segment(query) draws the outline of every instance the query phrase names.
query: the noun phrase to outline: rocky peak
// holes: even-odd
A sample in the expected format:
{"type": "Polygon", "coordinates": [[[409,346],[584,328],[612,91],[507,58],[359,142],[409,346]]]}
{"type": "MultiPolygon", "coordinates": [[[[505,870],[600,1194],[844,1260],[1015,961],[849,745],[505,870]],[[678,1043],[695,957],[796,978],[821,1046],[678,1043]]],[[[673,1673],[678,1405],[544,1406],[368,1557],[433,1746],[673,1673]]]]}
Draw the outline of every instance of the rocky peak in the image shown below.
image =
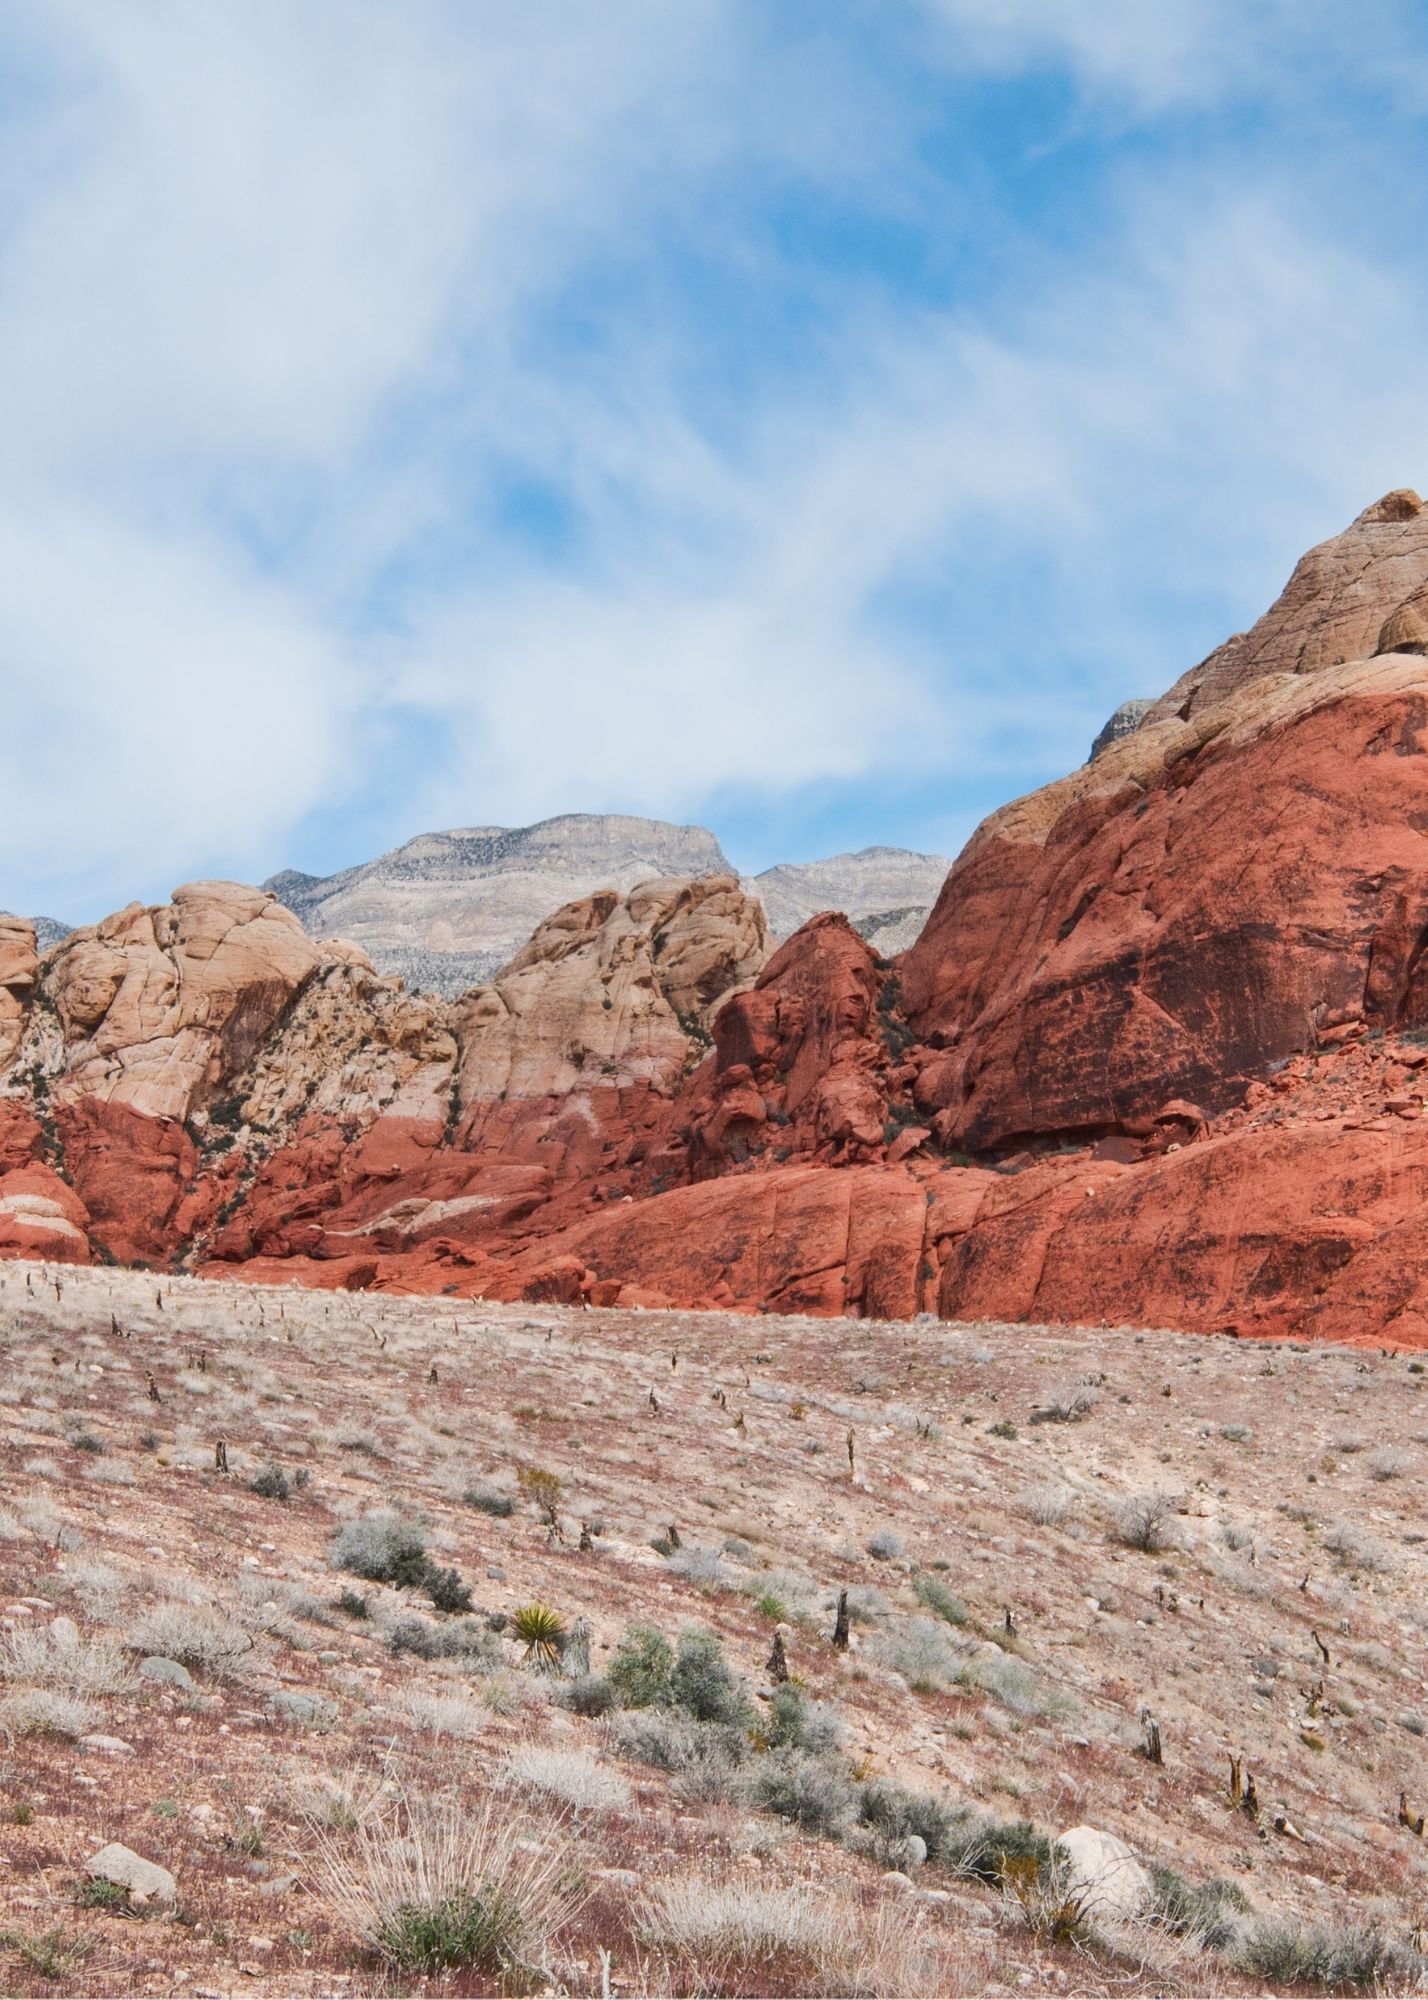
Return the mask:
{"type": "Polygon", "coordinates": [[[1248,632],[1235,635],[1185,674],[1148,710],[1145,720],[1186,719],[1256,679],[1277,673],[1309,674],[1385,650],[1380,637],[1386,622],[1402,607],[1428,598],[1428,515],[1418,494],[1407,488],[1393,491],[1362,512],[1347,529],[1308,552],[1299,562],[1280,597],[1248,632]]]}

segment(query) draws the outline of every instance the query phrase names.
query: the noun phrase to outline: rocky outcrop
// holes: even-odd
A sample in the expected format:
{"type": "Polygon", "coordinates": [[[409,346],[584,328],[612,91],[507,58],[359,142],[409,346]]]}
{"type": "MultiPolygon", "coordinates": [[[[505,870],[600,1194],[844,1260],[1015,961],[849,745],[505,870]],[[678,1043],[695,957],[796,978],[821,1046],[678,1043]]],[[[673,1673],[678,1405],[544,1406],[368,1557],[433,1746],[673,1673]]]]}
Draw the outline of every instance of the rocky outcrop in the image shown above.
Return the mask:
{"type": "Polygon", "coordinates": [[[927,1049],[916,1096],[945,1143],[976,1152],[1061,1136],[1140,1130],[1170,1097],[1225,1109],[1253,1077],[1337,1027],[1416,1022],[1428,1001],[1420,957],[1428,910],[1428,670],[1418,657],[1392,655],[1300,676],[1265,676],[1188,722],[1147,723],[1081,771],[986,821],[958,863],[920,941],[901,961],[907,1019],[927,1049]]]}
{"type": "Polygon", "coordinates": [[[1155,709],[1078,771],[991,816],[953,867],[919,940],[892,964],[842,914],[818,913],[769,956],[761,910],[733,878],[692,875],[581,895],[546,921],[506,968],[455,1005],[406,993],[353,946],[317,947],[267,895],[229,885],[193,885],[162,910],[129,909],[38,958],[24,925],[0,930],[0,1021],[12,1052],[0,1065],[0,1253],[242,1265],[255,1275],[446,1294],[842,1313],[1162,1323],[1192,1330],[1428,1343],[1428,659],[1418,645],[1428,549],[1413,496],[1392,495],[1299,568],[1281,603],[1174,709],[1155,709]]]}
{"type": "Polygon", "coordinates": [[[619,815],[575,815],[550,819],[526,828],[478,827],[421,835],[386,855],[321,879],[288,870],[264,886],[295,912],[312,937],[355,939],[380,969],[401,976],[407,987],[454,998],[493,976],[555,909],[607,888],[622,894],[655,877],[727,876],[734,871],[707,829],[619,815]]]}
{"type": "Polygon", "coordinates": [[[34,989],[38,968],[35,928],[28,920],[0,916],[0,1067],[10,1060],[19,1044],[23,1027],[25,1005],[34,989]]]}
{"type": "Polygon", "coordinates": [[[1154,700],[1147,698],[1134,698],[1121,703],[1113,712],[1096,736],[1091,745],[1088,761],[1092,762],[1113,744],[1134,732],[1154,705],[1154,700]]]}
{"type": "Polygon", "coordinates": [[[727,998],[753,981],[769,953],[763,912],[731,875],[648,882],[623,896],[610,889],[569,904],[547,919],[492,983],[461,1000],[456,1016],[462,1046],[461,1089],[463,1102],[562,1094],[586,1084],[639,1082],[669,1089],[685,1071],[693,1042],[707,1045],[713,1019],[727,998]]]}
{"type": "Polygon", "coordinates": [[[1378,652],[1384,623],[1404,606],[1419,608],[1428,592],[1428,513],[1416,491],[1402,489],[1389,493],[1358,516],[1348,529],[1304,555],[1275,605],[1246,633],[1235,635],[1184,675],[1150,708],[1148,720],[1187,719],[1267,674],[1309,674],[1378,652]]]}

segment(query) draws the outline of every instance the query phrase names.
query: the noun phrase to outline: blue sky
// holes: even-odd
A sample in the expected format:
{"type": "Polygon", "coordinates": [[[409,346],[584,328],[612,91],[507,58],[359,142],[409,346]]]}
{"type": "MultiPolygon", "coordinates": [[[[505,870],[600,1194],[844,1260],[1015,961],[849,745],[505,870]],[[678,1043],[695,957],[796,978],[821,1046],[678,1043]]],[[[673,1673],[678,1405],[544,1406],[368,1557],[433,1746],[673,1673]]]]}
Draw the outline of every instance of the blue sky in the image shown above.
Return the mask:
{"type": "Polygon", "coordinates": [[[1428,25],[1412,3],[1227,0],[457,0],[0,0],[0,905],[85,920],[199,874],[257,879],[286,864],[324,873],[430,828],[614,809],[708,822],[744,869],[882,841],[953,853],[986,810],[1071,766],[1119,699],[1155,691],[1273,598],[1297,556],[1394,484],[1428,484],[1428,285],[1424,273],[1428,25]]]}

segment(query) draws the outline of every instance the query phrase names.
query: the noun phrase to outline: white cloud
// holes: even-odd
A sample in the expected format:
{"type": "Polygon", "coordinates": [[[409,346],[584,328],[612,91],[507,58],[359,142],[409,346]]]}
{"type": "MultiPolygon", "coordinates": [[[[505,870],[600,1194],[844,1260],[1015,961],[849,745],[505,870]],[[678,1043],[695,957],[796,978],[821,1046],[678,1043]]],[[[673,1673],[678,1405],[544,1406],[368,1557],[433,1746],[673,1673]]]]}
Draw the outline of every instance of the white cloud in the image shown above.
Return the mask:
{"type": "MultiPolygon", "coordinates": [[[[1064,764],[1113,700],[1167,683],[1227,604],[1252,616],[1304,545],[1422,466],[1427,445],[1419,278],[1348,246],[1268,170],[1220,184],[1180,163],[1152,193],[1122,200],[1075,262],[1028,244],[1016,306],[882,307],[840,274],[807,278],[811,366],[708,410],[695,387],[705,328],[635,275],[693,247],[719,269],[706,310],[735,314],[790,278],[715,200],[726,168],[844,195],[906,197],[918,138],[867,107],[828,49],[787,48],[733,0],[554,0],[542,9],[272,0],[193,7],[171,0],[60,1],[2,22],[40,84],[0,142],[0,549],[0,902],[80,916],[201,869],[260,874],[291,861],[297,825],[374,790],[370,746],[412,726],[429,768],[408,780],[383,835],[597,805],[692,816],[722,794],[946,777],[953,821],[958,777],[1064,764]],[[575,526],[570,554],[542,561],[489,524],[491,467],[513,467],[566,496],[575,526]],[[570,365],[550,301],[590,268],[621,294],[570,365]]],[[[1306,34],[1269,0],[1236,42],[1227,0],[1086,6],[1031,0],[922,0],[952,68],[1054,64],[1144,113],[1248,86],[1276,22],[1302,53],[1306,34]]]]}

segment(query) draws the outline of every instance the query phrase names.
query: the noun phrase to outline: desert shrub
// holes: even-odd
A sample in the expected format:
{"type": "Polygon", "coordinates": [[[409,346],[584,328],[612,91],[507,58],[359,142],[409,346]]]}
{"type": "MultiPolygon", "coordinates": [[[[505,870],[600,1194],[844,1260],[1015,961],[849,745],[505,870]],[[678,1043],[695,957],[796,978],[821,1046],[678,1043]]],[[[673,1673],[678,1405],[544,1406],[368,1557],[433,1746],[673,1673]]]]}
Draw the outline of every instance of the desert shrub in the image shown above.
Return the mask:
{"type": "Polygon", "coordinates": [[[0,1649],[0,1679],[59,1691],[81,1697],[120,1693],[132,1678],[121,1648],[103,1637],[66,1637],[62,1625],[57,1635],[55,1628],[10,1633],[0,1649]]]}
{"type": "Polygon", "coordinates": [[[1305,1924],[1292,1918],[1261,1918],[1248,1929],[1234,1956],[1240,1969],[1275,1986],[1298,1985],[1322,1993],[1373,1987],[1420,1976],[1426,1964],[1419,1954],[1386,1935],[1376,1924],[1356,1922],[1305,1924]]]}
{"type": "Polygon", "coordinates": [[[414,1617],[402,1619],[394,1624],[388,1636],[389,1649],[398,1656],[405,1654],[427,1660],[454,1659],[473,1665],[494,1666],[497,1655],[494,1638],[487,1629],[470,1619],[448,1624],[436,1624],[414,1617]]]}
{"type": "Polygon", "coordinates": [[[427,1977],[450,1968],[467,1968],[493,1976],[525,1976],[543,1960],[555,1935],[576,1915],[583,1899],[568,1853],[555,1840],[513,1840],[509,1810],[493,1803],[476,1815],[451,1797],[427,1801],[402,1798],[394,1809],[361,1821],[349,1834],[316,1828],[326,1898],[350,1934],[406,1977],[427,1977]]]}
{"type": "Polygon", "coordinates": [[[517,1486],[522,1497],[530,1501],[545,1518],[554,1520],[562,1494],[562,1483],[559,1475],[548,1469],[532,1466],[523,1466],[517,1469],[517,1486]]]}
{"type": "Polygon", "coordinates": [[[904,1545],[900,1536],[890,1529],[880,1529],[870,1536],[866,1544],[867,1552],[876,1560],[894,1560],[904,1553],[904,1545]]]}
{"type": "Polygon", "coordinates": [[[466,1505],[485,1515],[496,1518],[508,1518],[514,1514],[515,1502],[509,1496],[486,1487],[470,1486],[464,1492],[462,1497],[466,1505]]]}
{"type": "Polygon", "coordinates": [[[1127,1496],[1114,1511],[1113,1524],[1115,1537],[1126,1546],[1148,1553],[1161,1553],[1173,1543],[1173,1520],[1179,1504],[1178,1496],[1162,1491],[1127,1496]]]}
{"type": "Polygon", "coordinates": [[[681,1632],[669,1686],[669,1701],[699,1721],[745,1727],[752,1721],[752,1710],[742,1685],[726,1661],[717,1635],[706,1628],[691,1626],[681,1632]]]}
{"type": "Polygon", "coordinates": [[[463,1582],[455,1566],[441,1567],[428,1562],[421,1586],[437,1610],[448,1614],[464,1614],[473,1611],[473,1600],[470,1590],[463,1582]]]}
{"type": "Polygon", "coordinates": [[[654,1885],[641,1899],[637,1914],[641,1932],[657,1950],[679,1961],[664,1990],[695,1994],[728,1993],[813,1992],[831,1996],[916,1996],[945,1988],[918,1916],[903,1904],[883,1904],[868,1912],[848,1902],[832,1903],[807,1884],[774,1885],[692,1875],[654,1885]]]}
{"type": "Polygon", "coordinates": [[[1063,1719],[1074,1711],[1075,1704],[1069,1695],[1049,1687],[1022,1662],[1004,1655],[996,1654],[965,1662],[957,1673],[958,1684],[968,1688],[978,1688],[990,1694],[1013,1714],[1063,1719]]]}
{"type": "Polygon", "coordinates": [[[667,1557],[670,1570],[706,1592],[734,1587],[735,1574],[714,1550],[702,1547],[674,1548],[673,1544],[656,1542],[655,1546],[667,1557]]]}
{"type": "Polygon", "coordinates": [[[392,1697],[392,1711],[413,1726],[437,1736],[466,1741],[476,1735],[480,1727],[480,1714],[472,1701],[462,1694],[435,1694],[419,1688],[401,1689],[392,1697]]]}
{"type": "Polygon", "coordinates": [[[958,1628],[968,1624],[970,1615],[964,1603],[936,1576],[924,1573],[913,1578],[912,1588],[919,1602],[929,1611],[950,1625],[958,1628]]]}
{"type": "Polygon", "coordinates": [[[502,1775],[502,1783],[512,1791],[540,1793],[577,1813],[602,1813],[627,1811],[633,1801],[630,1787],[621,1775],[602,1768],[583,1752],[529,1745],[510,1753],[502,1775]]]}
{"type": "Polygon", "coordinates": [[[212,1608],[175,1603],[157,1605],[140,1619],[131,1632],[128,1642],[130,1650],[146,1654],[157,1654],[218,1675],[231,1674],[254,1649],[255,1639],[239,1622],[212,1608]]]}
{"type": "Polygon", "coordinates": [[[1322,1537],[1322,1547],[1335,1557],[1344,1568],[1375,1572],[1386,1568],[1386,1559],[1383,1550],[1352,1521],[1336,1521],[1328,1527],[1322,1537]]]}
{"type": "Polygon", "coordinates": [[[597,1718],[608,1714],[618,1706],[614,1690],[605,1676],[592,1674],[579,1677],[562,1688],[559,1697],[562,1705],[583,1716],[597,1718]]]}
{"type": "Polygon", "coordinates": [[[1062,1525],[1069,1510],[1072,1498],[1071,1490],[1059,1482],[1049,1482],[1026,1489],[1019,1498],[1019,1508],[1025,1517],[1036,1525],[1047,1527],[1058,1527],[1062,1525]]]}
{"type": "Polygon", "coordinates": [[[1152,1897],[1146,1914],[1176,1935],[1189,1937],[1206,1950],[1223,1951],[1231,1944],[1241,1928],[1236,1920],[1248,1912],[1249,1903],[1237,1885],[1220,1877],[1193,1884],[1173,1870],[1160,1865],[1151,1865],[1152,1897]]]}
{"type": "Polygon", "coordinates": [[[965,1809],[958,1810],[930,1794],[912,1792],[890,1780],[879,1779],[863,1784],[858,1801],[858,1820],[873,1833],[882,1849],[892,1849],[914,1836],[924,1841],[928,1862],[939,1863],[961,1853],[956,1839],[970,1817],[965,1809]]]}
{"type": "Polygon", "coordinates": [[[348,1616],[360,1620],[368,1620],[371,1614],[371,1605],[368,1597],[349,1588],[344,1588],[334,1602],[336,1608],[348,1616]]]}
{"type": "Polygon", "coordinates": [[[400,1588],[419,1588],[424,1585],[429,1567],[424,1529],[421,1524],[384,1511],[367,1515],[342,1526],[333,1537],[329,1558],[332,1567],[342,1569],[369,1581],[391,1584],[400,1588]]]}
{"type": "Polygon", "coordinates": [[[796,1748],[817,1754],[836,1749],[843,1738],[843,1727],[831,1706],[810,1700],[800,1688],[789,1682],[775,1687],[770,1700],[767,1739],[770,1748],[796,1748]]]}
{"type": "Polygon", "coordinates": [[[1080,1422],[1095,1409],[1097,1398],[1087,1386],[1079,1384],[1058,1384],[1049,1389],[1043,1402],[1032,1411],[1028,1420],[1031,1425],[1053,1423],[1067,1424],[1080,1422]]]}
{"type": "Polygon", "coordinates": [[[612,1740],[619,1753],[675,1775],[683,1794],[712,1800],[732,1796],[749,1753],[748,1741],[743,1731],[720,1724],[700,1724],[684,1713],[652,1708],[623,1713],[612,1725],[612,1740]]]}
{"type": "Polygon", "coordinates": [[[625,1708],[638,1709],[656,1706],[668,1700],[674,1665],[674,1653],[668,1642],[656,1627],[637,1623],[627,1629],[610,1661],[606,1677],[618,1703],[625,1708]]]}
{"type": "Polygon", "coordinates": [[[990,1818],[966,1820],[950,1833],[941,1858],[959,1873],[994,1884],[1001,1882],[1011,1870],[1029,1879],[1050,1867],[1051,1851],[1047,1838],[1027,1820],[1004,1822],[990,1818]]]}
{"type": "Polygon", "coordinates": [[[258,1496],[285,1502],[291,1497],[292,1484],[286,1472],[276,1465],[263,1465],[248,1483],[249,1489],[258,1496]]]}
{"type": "Polygon", "coordinates": [[[74,1741],[99,1727],[104,1712],[94,1701],[52,1688],[30,1687],[15,1692],[0,1700],[0,1736],[50,1735],[74,1741]]]}
{"type": "Polygon", "coordinates": [[[914,1617],[903,1622],[895,1629],[878,1635],[873,1644],[877,1657],[918,1691],[931,1692],[945,1686],[957,1676],[964,1658],[950,1638],[943,1624],[932,1618],[914,1617]]]}
{"type": "Polygon", "coordinates": [[[768,1752],[755,1761],[748,1778],[749,1795],[757,1805],[819,1837],[840,1838],[856,1822],[860,1797],[849,1767],[837,1755],[819,1755],[792,1748],[768,1752]]]}
{"type": "Polygon", "coordinates": [[[1373,1453],[1366,1462],[1371,1477],[1378,1483],[1385,1483],[1401,1477],[1410,1469],[1412,1462],[1408,1454],[1391,1447],[1385,1447],[1373,1453]]]}

